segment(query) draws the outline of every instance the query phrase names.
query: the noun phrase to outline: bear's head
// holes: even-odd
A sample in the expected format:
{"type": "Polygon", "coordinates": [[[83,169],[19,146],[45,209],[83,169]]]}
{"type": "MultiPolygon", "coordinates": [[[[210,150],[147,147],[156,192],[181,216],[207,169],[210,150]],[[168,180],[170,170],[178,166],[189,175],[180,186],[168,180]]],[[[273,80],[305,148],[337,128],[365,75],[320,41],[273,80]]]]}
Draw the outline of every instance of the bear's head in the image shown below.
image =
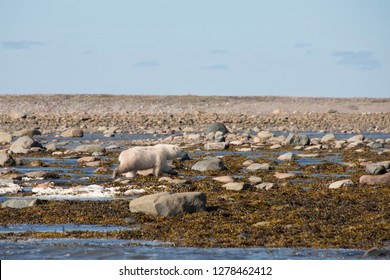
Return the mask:
{"type": "Polygon", "coordinates": [[[173,146],[174,152],[175,150],[176,158],[180,158],[180,161],[183,161],[191,159],[186,151],[184,151],[184,150],[177,146],[173,146]]]}

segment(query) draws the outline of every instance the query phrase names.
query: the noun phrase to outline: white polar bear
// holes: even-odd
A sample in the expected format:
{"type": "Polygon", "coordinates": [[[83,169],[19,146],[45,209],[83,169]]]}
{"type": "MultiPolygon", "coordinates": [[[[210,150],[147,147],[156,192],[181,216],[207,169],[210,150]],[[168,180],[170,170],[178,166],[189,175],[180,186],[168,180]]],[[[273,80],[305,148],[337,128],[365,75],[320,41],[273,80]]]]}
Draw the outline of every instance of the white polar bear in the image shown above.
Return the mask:
{"type": "Polygon", "coordinates": [[[153,170],[153,174],[157,177],[163,169],[167,166],[166,161],[177,158],[186,159],[190,158],[186,152],[176,145],[166,144],[158,144],[154,146],[141,146],[133,147],[121,152],[118,159],[120,163],[118,167],[114,169],[113,176],[111,177],[115,178],[119,175],[123,173],[130,173],[130,177],[135,177],[138,170],[146,170],[151,169],[153,170]]]}

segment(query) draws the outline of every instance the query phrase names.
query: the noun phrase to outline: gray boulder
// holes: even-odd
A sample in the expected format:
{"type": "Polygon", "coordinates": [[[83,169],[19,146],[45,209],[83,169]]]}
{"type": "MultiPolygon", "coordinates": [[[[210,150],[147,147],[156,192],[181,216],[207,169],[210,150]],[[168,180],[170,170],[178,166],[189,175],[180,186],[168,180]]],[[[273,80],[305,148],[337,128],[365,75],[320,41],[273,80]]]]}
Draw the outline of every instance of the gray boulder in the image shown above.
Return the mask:
{"type": "Polygon", "coordinates": [[[270,164],[266,163],[254,163],[250,165],[247,168],[248,171],[252,171],[263,170],[267,171],[271,169],[271,168],[270,164]]]}
{"type": "Polygon", "coordinates": [[[185,213],[192,213],[205,210],[206,201],[206,197],[205,193],[199,192],[171,193],[167,192],[163,192],[161,193],[153,194],[140,197],[131,201],[129,207],[131,212],[139,213],[143,213],[155,216],[164,216],[166,217],[173,216],[185,213]]]}
{"type": "Polygon", "coordinates": [[[222,170],[226,169],[226,168],[223,162],[220,158],[207,158],[194,164],[191,169],[193,170],[202,171],[215,171],[222,170]]]}
{"type": "Polygon", "coordinates": [[[11,152],[17,154],[25,154],[29,152],[31,148],[43,148],[43,146],[38,142],[32,139],[31,137],[27,136],[23,136],[19,138],[14,142],[13,142],[9,149],[10,149],[11,152]]]}
{"type": "Polygon", "coordinates": [[[14,166],[16,165],[16,161],[13,158],[13,157],[7,154],[5,154],[1,153],[0,156],[0,167],[5,167],[14,166]]]}
{"type": "Polygon", "coordinates": [[[10,199],[3,202],[2,205],[3,208],[7,207],[12,208],[24,208],[33,206],[41,203],[42,201],[36,198],[25,198],[21,199],[10,199]]]}
{"type": "Polygon", "coordinates": [[[285,145],[298,146],[305,146],[310,144],[310,140],[308,136],[304,134],[292,133],[290,133],[284,143],[285,145]]]}
{"type": "Polygon", "coordinates": [[[4,142],[8,142],[8,143],[12,142],[12,135],[10,133],[4,132],[0,132],[0,143],[4,142]]]}
{"type": "Polygon", "coordinates": [[[105,153],[106,151],[105,147],[103,147],[99,145],[79,145],[81,146],[77,146],[75,150],[76,152],[87,153],[105,153]]]}
{"type": "Polygon", "coordinates": [[[326,143],[331,141],[335,141],[336,139],[335,135],[333,134],[328,134],[324,135],[321,139],[321,142],[326,143]]]}
{"type": "Polygon", "coordinates": [[[229,145],[227,143],[223,142],[209,142],[205,144],[204,147],[205,150],[223,150],[227,149],[229,145]]]}
{"type": "Polygon", "coordinates": [[[375,163],[374,164],[370,164],[366,166],[366,170],[365,168],[366,173],[373,175],[378,175],[386,173],[386,168],[382,165],[375,163]]]}
{"type": "Polygon", "coordinates": [[[212,123],[207,126],[205,132],[206,135],[210,133],[211,132],[215,132],[220,131],[224,134],[230,133],[229,132],[229,131],[224,124],[219,122],[214,122],[216,123],[212,123]]]}

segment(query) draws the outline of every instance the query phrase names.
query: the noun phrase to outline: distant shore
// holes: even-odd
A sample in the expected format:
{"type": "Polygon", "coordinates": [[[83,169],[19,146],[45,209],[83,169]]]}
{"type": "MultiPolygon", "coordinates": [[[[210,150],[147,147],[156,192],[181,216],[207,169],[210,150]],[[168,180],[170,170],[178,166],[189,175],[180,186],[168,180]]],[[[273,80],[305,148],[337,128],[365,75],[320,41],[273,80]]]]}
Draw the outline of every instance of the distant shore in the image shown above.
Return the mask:
{"type": "Polygon", "coordinates": [[[148,113],[192,113],[196,111],[203,111],[207,113],[218,113],[269,114],[276,110],[287,113],[300,112],[312,112],[317,113],[335,111],[342,113],[390,113],[390,98],[333,98],[266,96],[207,96],[185,95],[178,96],[174,95],[119,95],[97,94],[43,94],[21,95],[7,95],[0,95],[0,115],[12,112],[35,113],[39,112],[54,113],[77,113],[86,112],[95,114],[135,112],[148,113]]]}
{"type": "Polygon", "coordinates": [[[0,130],[10,130],[37,127],[43,127],[51,131],[60,130],[66,127],[81,127],[87,130],[94,131],[100,126],[115,127],[131,133],[163,133],[193,131],[201,131],[207,123],[217,121],[224,122],[231,130],[250,130],[257,129],[276,131],[326,131],[359,133],[365,131],[390,133],[390,98],[328,98],[306,97],[250,96],[199,96],[189,95],[177,96],[125,95],[91,94],[36,94],[32,95],[0,95],[0,130]]]}

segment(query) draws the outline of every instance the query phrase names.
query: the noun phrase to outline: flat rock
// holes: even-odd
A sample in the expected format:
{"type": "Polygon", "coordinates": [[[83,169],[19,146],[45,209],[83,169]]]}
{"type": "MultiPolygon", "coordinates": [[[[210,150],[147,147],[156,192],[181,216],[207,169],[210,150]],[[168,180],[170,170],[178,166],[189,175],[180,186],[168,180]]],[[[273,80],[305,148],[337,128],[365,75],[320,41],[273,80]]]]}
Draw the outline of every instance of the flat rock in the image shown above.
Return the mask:
{"type": "Polygon", "coordinates": [[[25,177],[26,176],[30,178],[36,178],[51,179],[55,179],[59,178],[59,176],[58,174],[46,171],[33,171],[25,173],[25,177]]]}
{"type": "Polygon", "coordinates": [[[90,156],[86,157],[82,157],[77,160],[78,163],[83,164],[81,163],[93,162],[98,160],[98,158],[93,156],[90,156]]]}
{"type": "Polygon", "coordinates": [[[205,210],[206,201],[206,197],[205,193],[199,192],[171,193],[167,192],[163,192],[150,195],[146,195],[133,200],[129,204],[130,211],[135,213],[139,213],[139,212],[155,216],[164,216],[166,217],[173,216],[185,213],[192,213],[205,210]]]}
{"type": "Polygon", "coordinates": [[[34,136],[39,135],[41,135],[41,132],[39,130],[35,129],[22,129],[24,130],[15,131],[13,134],[14,136],[19,137],[27,136],[31,138],[34,136]]]}
{"type": "Polygon", "coordinates": [[[22,199],[10,199],[3,202],[2,205],[3,208],[7,207],[10,208],[24,208],[33,206],[41,203],[42,202],[40,199],[34,198],[24,198],[22,199]]]}
{"type": "Polygon", "coordinates": [[[390,173],[386,173],[382,175],[364,175],[360,177],[359,182],[362,184],[372,185],[381,184],[390,184],[390,173]]]}
{"type": "Polygon", "coordinates": [[[266,163],[261,164],[259,163],[254,163],[250,165],[247,168],[247,170],[252,171],[263,170],[267,171],[271,169],[271,168],[270,164],[266,163]]]}
{"type": "Polygon", "coordinates": [[[229,145],[227,143],[223,142],[208,142],[204,145],[204,149],[207,150],[223,150],[227,149],[229,145]]]}
{"type": "Polygon", "coordinates": [[[348,139],[347,140],[348,143],[356,142],[360,142],[364,140],[365,139],[364,135],[356,135],[352,137],[351,137],[348,139]]]}
{"type": "Polygon", "coordinates": [[[215,171],[222,170],[226,169],[226,168],[223,162],[220,158],[207,158],[209,159],[205,159],[194,164],[191,169],[193,170],[202,171],[215,171]]]}
{"type": "Polygon", "coordinates": [[[106,151],[105,147],[98,145],[79,145],[81,146],[77,146],[75,150],[76,152],[87,153],[94,153],[96,152],[101,153],[105,153],[106,151]]]}
{"type": "Polygon", "coordinates": [[[312,153],[306,154],[300,153],[302,154],[298,154],[297,156],[303,158],[313,158],[320,157],[320,154],[318,153],[312,153]]]}
{"type": "Polygon", "coordinates": [[[275,172],[274,175],[277,179],[285,179],[295,177],[295,174],[289,173],[285,173],[275,172]]]}
{"type": "Polygon", "coordinates": [[[220,176],[212,178],[213,180],[223,183],[229,183],[234,182],[234,181],[233,177],[229,176],[220,176]]]}
{"type": "Polygon", "coordinates": [[[244,142],[239,140],[232,140],[234,141],[230,141],[229,144],[229,145],[240,146],[244,144],[244,142]]]}
{"type": "Polygon", "coordinates": [[[275,144],[271,146],[270,145],[270,149],[278,149],[282,147],[280,144],[275,144]]]}
{"type": "Polygon", "coordinates": [[[329,186],[330,189],[337,189],[343,187],[350,186],[354,186],[354,184],[351,180],[347,179],[345,180],[341,180],[331,183],[329,186]]]}
{"type": "Polygon", "coordinates": [[[67,130],[60,134],[62,135],[59,136],[64,137],[83,137],[84,135],[83,131],[81,129],[73,128],[67,130]]]}
{"type": "Polygon", "coordinates": [[[261,140],[267,140],[273,137],[275,137],[275,134],[271,132],[267,131],[262,131],[257,133],[257,137],[261,140]]]}
{"type": "Polygon", "coordinates": [[[242,182],[230,182],[225,184],[221,186],[225,188],[228,190],[240,191],[248,188],[249,186],[250,185],[242,182]]]}

